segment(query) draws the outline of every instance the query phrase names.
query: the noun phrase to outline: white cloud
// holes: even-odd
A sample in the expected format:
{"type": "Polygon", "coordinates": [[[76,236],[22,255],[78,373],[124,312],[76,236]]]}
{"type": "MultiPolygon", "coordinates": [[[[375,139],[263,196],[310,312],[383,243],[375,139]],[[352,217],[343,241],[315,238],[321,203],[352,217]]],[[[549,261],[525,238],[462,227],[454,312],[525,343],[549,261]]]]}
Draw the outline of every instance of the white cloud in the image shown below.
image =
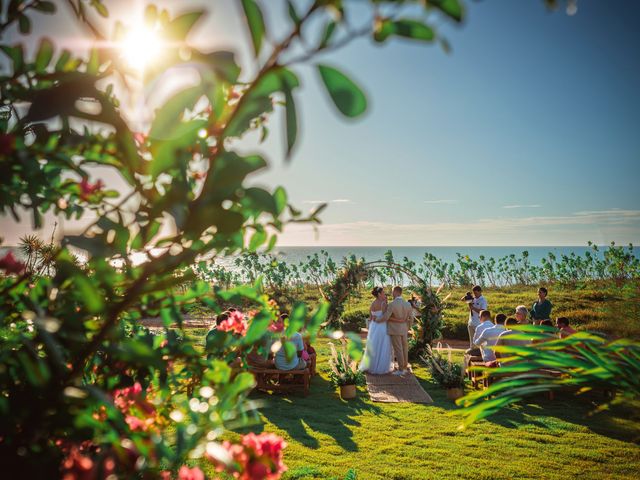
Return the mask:
{"type": "Polygon", "coordinates": [[[332,200],[306,200],[301,203],[307,204],[311,204],[334,203],[349,203],[353,202],[349,199],[336,199],[332,200]]]}
{"type": "Polygon", "coordinates": [[[407,224],[399,224],[365,221],[327,224],[318,226],[319,236],[307,225],[290,225],[280,238],[280,245],[368,246],[451,245],[456,246],[481,245],[585,245],[589,240],[599,244],[607,244],[612,240],[620,244],[640,242],[640,210],[615,210],[610,210],[577,212],[562,216],[531,216],[519,218],[487,218],[466,222],[454,222],[407,224]]]}
{"type": "Polygon", "coordinates": [[[458,200],[446,199],[440,199],[436,200],[427,200],[423,202],[426,204],[449,204],[458,203],[458,200]]]}
{"type": "Polygon", "coordinates": [[[542,206],[538,204],[533,204],[523,205],[518,204],[514,205],[506,205],[501,208],[508,209],[527,208],[539,208],[542,206]]]}

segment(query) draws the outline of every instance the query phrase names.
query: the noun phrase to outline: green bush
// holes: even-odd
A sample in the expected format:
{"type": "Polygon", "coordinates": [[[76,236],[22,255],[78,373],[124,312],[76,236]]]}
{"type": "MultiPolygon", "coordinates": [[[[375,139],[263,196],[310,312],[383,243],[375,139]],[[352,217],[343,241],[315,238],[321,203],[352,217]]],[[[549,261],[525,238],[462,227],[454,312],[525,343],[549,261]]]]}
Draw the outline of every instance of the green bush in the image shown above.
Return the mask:
{"type": "Polygon", "coordinates": [[[366,322],[370,315],[369,309],[355,309],[344,313],[341,318],[343,324],[342,328],[346,331],[360,332],[361,328],[366,328],[366,322]]]}

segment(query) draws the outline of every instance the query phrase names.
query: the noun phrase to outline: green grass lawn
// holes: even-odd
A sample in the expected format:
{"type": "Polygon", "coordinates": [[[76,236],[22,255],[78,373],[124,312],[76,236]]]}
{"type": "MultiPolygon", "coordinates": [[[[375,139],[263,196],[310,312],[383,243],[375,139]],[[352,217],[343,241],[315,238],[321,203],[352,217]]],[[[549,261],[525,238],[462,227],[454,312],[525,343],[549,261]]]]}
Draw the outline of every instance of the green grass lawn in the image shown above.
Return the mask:
{"type": "Polygon", "coordinates": [[[587,478],[635,479],[640,477],[640,424],[637,419],[638,409],[612,412],[589,417],[594,405],[589,401],[601,397],[577,398],[568,393],[561,394],[552,402],[541,398],[528,405],[506,409],[491,419],[479,422],[464,430],[457,430],[462,420],[454,414],[456,407],[436,384],[431,382],[429,373],[419,365],[413,370],[434,401],[434,405],[402,404],[375,404],[371,402],[365,389],[360,389],[357,400],[342,401],[327,380],[328,340],[322,339],[317,342],[320,375],[313,378],[310,396],[252,394],[252,398],[259,403],[264,425],[254,427],[249,430],[274,432],[284,437],[289,445],[285,451],[285,461],[289,468],[284,477],[288,479],[331,478],[342,479],[350,468],[354,468],[359,479],[455,479],[462,478],[485,479],[546,478],[550,479],[587,478]]]}

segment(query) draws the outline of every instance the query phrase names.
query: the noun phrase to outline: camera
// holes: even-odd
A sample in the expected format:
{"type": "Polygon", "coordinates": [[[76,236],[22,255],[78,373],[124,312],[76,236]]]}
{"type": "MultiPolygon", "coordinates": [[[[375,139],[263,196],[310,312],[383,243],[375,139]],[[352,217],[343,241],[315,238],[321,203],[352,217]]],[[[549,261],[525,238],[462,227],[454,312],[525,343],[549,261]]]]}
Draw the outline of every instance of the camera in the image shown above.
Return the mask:
{"type": "Polygon", "coordinates": [[[463,301],[469,304],[473,302],[474,301],[474,297],[472,293],[472,292],[468,291],[470,292],[466,292],[465,296],[461,298],[461,301],[463,301]]]}

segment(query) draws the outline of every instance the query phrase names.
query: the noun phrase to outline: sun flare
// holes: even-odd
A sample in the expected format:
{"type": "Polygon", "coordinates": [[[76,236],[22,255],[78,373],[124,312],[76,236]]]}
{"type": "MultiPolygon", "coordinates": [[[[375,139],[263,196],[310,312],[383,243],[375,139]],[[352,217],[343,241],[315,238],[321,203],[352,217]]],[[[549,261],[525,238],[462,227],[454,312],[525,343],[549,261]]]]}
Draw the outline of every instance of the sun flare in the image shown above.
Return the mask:
{"type": "Polygon", "coordinates": [[[163,41],[155,31],[145,26],[139,26],[131,30],[122,41],[120,45],[123,59],[133,68],[142,72],[155,60],[157,60],[162,50],[163,41]]]}

